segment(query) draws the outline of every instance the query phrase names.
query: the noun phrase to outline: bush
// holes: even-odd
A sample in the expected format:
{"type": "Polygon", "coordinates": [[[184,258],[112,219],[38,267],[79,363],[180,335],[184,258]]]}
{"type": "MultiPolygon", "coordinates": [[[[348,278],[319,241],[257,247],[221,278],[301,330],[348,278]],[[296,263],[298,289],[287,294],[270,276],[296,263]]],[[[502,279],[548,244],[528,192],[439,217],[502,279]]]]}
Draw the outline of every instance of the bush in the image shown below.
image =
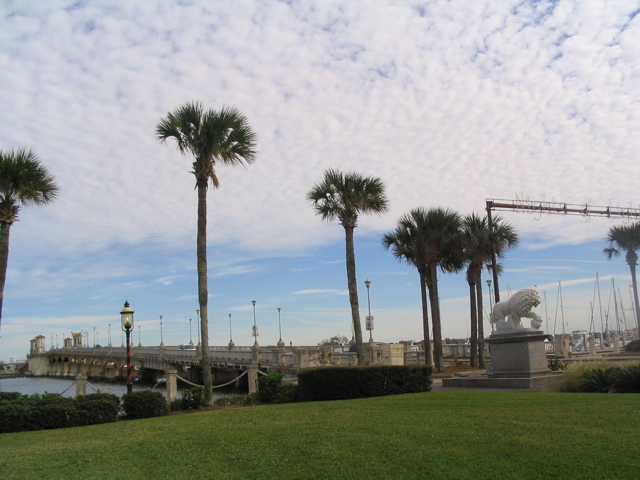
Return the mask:
{"type": "Polygon", "coordinates": [[[29,407],[25,402],[15,401],[12,402],[4,401],[0,403],[0,433],[7,433],[31,430],[28,418],[29,417],[28,413],[29,407]]]}
{"type": "Polygon", "coordinates": [[[187,389],[182,391],[182,409],[198,409],[207,405],[205,398],[205,390],[204,386],[200,386],[187,389]]]}
{"type": "Polygon", "coordinates": [[[258,378],[258,401],[265,403],[269,403],[274,401],[278,392],[278,391],[282,384],[282,373],[278,372],[269,372],[269,373],[258,378]]]}
{"type": "Polygon", "coordinates": [[[75,402],[78,413],[80,425],[88,425],[116,422],[120,407],[120,400],[118,396],[107,393],[96,393],[77,397],[75,402]]]}
{"type": "Polygon", "coordinates": [[[0,392],[0,402],[5,400],[9,401],[13,401],[21,399],[27,399],[27,396],[22,394],[18,392],[0,392]]]}
{"type": "Polygon", "coordinates": [[[161,393],[148,390],[142,391],[135,391],[125,394],[122,399],[123,408],[127,417],[132,419],[149,418],[167,415],[169,412],[169,405],[164,397],[161,393]]]}
{"type": "Polygon", "coordinates": [[[585,371],[582,377],[582,391],[589,392],[608,393],[613,385],[613,381],[611,373],[619,367],[601,367],[599,368],[592,368],[585,371]]]}
{"type": "Polygon", "coordinates": [[[627,365],[626,367],[618,368],[611,372],[611,377],[613,385],[612,391],[619,393],[640,393],[640,364],[635,364],[633,365],[627,365]]]}
{"type": "Polygon", "coordinates": [[[279,388],[275,396],[274,401],[276,403],[292,403],[298,401],[299,393],[299,389],[297,384],[282,384],[279,388]]]}
{"type": "Polygon", "coordinates": [[[169,407],[169,408],[171,412],[184,410],[183,409],[182,399],[177,399],[170,402],[169,407]]]}
{"type": "Polygon", "coordinates": [[[625,347],[625,351],[630,352],[639,352],[640,350],[640,340],[636,340],[629,342],[625,347]]]}
{"type": "Polygon", "coordinates": [[[431,390],[432,380],[432,367],[420,365],[412,366],[376,366],[354,367],[326,367],[302,370],[298,375],[299,397],[300,401],[332,400],[358,398],[407,393],[427,392],[431,390]]]}

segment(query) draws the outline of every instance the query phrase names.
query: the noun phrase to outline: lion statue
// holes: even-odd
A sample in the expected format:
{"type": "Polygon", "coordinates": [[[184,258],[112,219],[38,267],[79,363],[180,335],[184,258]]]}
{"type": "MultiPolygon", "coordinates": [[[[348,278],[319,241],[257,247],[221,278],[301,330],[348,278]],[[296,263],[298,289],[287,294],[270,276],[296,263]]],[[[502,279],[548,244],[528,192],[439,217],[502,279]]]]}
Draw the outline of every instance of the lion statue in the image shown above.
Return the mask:
{"type": "Polygon", "coordinates": [[[542,320],[531,309],[537,306],[542,302],[537,291],[533,289],[527,288],[518,291],[510,298],[506,301],[497,302],[491,315],[491,323],[495,325],[495,331],[523,329],[522,321],[522,317],[531,318],[531,328],[539,329],[542,324],[542,320]]]}

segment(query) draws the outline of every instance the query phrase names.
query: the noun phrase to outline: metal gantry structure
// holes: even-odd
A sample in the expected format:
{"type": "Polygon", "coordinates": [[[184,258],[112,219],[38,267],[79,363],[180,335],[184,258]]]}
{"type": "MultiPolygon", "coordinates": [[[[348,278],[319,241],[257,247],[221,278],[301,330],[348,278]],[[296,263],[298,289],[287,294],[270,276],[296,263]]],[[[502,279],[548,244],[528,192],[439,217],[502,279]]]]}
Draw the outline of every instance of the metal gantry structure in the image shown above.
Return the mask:
{"type": "MultiPolygon", "coordinates": [[[[582,204],[574,204],[542,200],[536,201],[524,199],[507,200],[503,199],[486,199],[486,206],[488,226],[490,230],[493,228],[491,212],[495,210],[498,211],[510,211],[537,214],[578,215],[587,217],[596,216],[612,218],[640,218],[640,208],[613,206],[595,206],[588,203],[582,204]]],[[[497,265],[495,250],[492,253],[492,267],[495,303],[499,302],[500,298],[498,282],[497,265]]]]}

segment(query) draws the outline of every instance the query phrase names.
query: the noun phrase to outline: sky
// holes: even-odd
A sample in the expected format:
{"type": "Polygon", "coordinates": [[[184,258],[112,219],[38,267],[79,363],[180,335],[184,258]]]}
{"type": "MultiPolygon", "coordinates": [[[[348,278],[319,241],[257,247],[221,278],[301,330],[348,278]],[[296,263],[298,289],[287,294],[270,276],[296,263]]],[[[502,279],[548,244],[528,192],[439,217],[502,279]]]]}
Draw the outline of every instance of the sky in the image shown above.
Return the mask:
{"type": "MultiPolygon", "coordinates": [[[[375,342],[420,341],[422,329],[418,273],[381,247],[381,237],[394,229],[400,216],[417,207],[447,207],[462,214],[483,213],[487,199],[526,200],[638,208],[640,133],[640,1],[572,0],[543,1],[476,0],[412,2],[395,0],[336,1],[127,1],[0,0],[0,149],[31,148],[59,182],[59,198],[47,207],[23,209],[11,230],[9,263],[4,294],[0,359],[25,359],[31,338],[45,334],[47,347],[58,345],[73,332],[88,332],[89,343],[121,345],[120,311],[126,299],[135,311],[134,345],[197,343],[196,200],[190,157],[155,139],[155,127],[163,115],[194,99],[217,111],[227,104],[244,112],[257,137],[257,161],[248,167],[217,167],[220,189],[209,189],[208,241],[210,345],[252,345],[253,305],[261,345],[275,345],[281,335],[286,344],[313,345],[336,334],[351,337],[343,227],[317,218],[305,195],[330,167],[382,178],[391,208],[382,216],[360,216],[355,238],[357,277],[362,317],[372,310],[375,342]],[[368,303],[364,280],[371,280],[368,303]]],[[[506,254],[500,284],[503,297],[523,287],[537,287],[544,301],[536,310],[545,320],[545,331],[557,333],[600,326],[614,315],[613,290],[621,297],[620,314],[632,325],[629,270],[622,257],[610,261],[602,254],[608,229],[631,219],[529,214],[507,211],[499,213],[519,231],[520,245],[506,254]]],[[[468,287],[463,274],[439,276],[444,337],[459,338],[469,335],[468,287]]]]}

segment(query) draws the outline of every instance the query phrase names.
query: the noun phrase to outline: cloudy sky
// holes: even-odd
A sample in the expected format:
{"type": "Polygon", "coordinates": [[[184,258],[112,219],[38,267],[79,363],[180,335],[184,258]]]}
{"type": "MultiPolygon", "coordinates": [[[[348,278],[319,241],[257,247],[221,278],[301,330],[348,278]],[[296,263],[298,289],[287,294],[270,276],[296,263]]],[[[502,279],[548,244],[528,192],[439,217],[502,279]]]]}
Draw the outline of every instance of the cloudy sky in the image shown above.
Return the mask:
{"type": "MultiPolygon", "coordinates": [[[[415,270],[394,260],[380,245],[381,236],[395,227],[398,217],[416,207],[448,206],[464,214],[483,211],[487,197],[637,208],[640,137],[640,1],[572,0],[542,1],[267,1],[1,1],[0,11],[0,149],[27,147],[36,152],[61,185],[59,199],[51,206],[23,210],[12,231],[2,325],[2,358],[25,358],[31,338],[43,333],[49,346],[73,332],[90,331],[90,342],[107,343],[110,323],[113,344],[120,344],[119,311],[127,299],[136,312],[136,344],[159,344],[161,314],[165,344],[181,344],[196,336],[197,284],[195,250],[196,202],[190,158],[154,139],[155,125],[167,112],[190,100],[200,100],[213,110],[229,104],[243,111],[258,136],[258,162],[245,168],[218,168],[221,189],[210,191],[208,234],[211,344],[226,344],[231,333],[236,344],[250,345],[254,298],[261,345],[275,344],[279,337],[277,307],[281,307],[282,340],[310,345],[336,334],[351,335],[344,257],[344,229],[319,220],[304,196],[328,167],[378,176],[385,182],[391,207],[387,215],[361,218],[356,233],[356,257],[362,314],[366,316],[367,296],[364,280],[369,278],[375,341],[421,339],[419,284],[415,270]]],[[[613,309],[612,277],[630,324],[629,273],[623,259],[608,261],[602,253],[608,228],[630,220],[502,213],[520,232],[521,244],[507,256],[501,287],[512,290],[536,285],[544,294],[551,330],[589,328],[593,303],[596,324],[613,309]],[[600,299],[596,293],[595,274],[600,276],[600,299]]],[[[468,336],[467,288],[463,275],[442,276],[443,336],[468,336]]]]}

